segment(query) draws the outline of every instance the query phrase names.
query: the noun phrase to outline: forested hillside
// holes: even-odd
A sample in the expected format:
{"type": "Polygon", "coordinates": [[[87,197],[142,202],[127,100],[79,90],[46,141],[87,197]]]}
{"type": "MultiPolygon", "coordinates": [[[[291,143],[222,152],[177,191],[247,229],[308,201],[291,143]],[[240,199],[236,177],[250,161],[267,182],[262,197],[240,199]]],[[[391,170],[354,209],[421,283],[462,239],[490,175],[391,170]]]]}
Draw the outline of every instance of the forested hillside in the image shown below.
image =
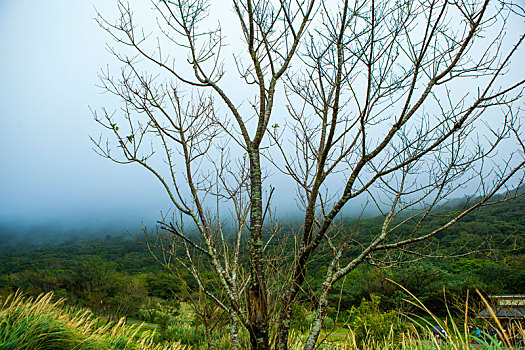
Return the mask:
{"type": "MultiPolygon", "coordinates": [[[[99,236],[73,236],[60,242],[48,240],[44,243],[12,236],[5,227],[2,231],[0,254],[0,296],[4,297],[18,290],[32,297],[52,291],[55,298],[65,298],[67,305],[89,308],[98,317],[115,320],[121,317],[155,325],[157,342],[179,341],[183,344],[203,346],[207,327],[226,327],[228,321],[203,298],[193,277],[180,266],[173,265],[174,276],[156,261],[144,243],[128,234],[112,235],[101,232],[99,236]]],[[[407,293],[390,281],[394,281],[413,293],[434,313],[440,317],[448,317],[444,299],[445,294],[449,305],[463,302],[468,290],[472,291],[476,288],[488,294],[499,293],[523,294],[525,290],[525,232],[523,228],[525,209],[525,199],[520,198],[514,201],[493,206],[473,214],[434,238],[432,254],[448,258],[432,258],[410,255],[397,259],[395,264],[380,267],[373,262],[361,266],[336,285],[330,300],[325,328],[359,319],[358,313],[380,313],[382,321],[376,327],[390,327],[390,323],[397,324],[400,315],[419,311],[406,302],[407,293]]],[[[307,282],[308,287],[299,297],[300,302],[293,309],[292,328],[302,332],[306,331],[311,323],[315,301],[308,289],[316,290],[323,281],[330,252],[326,252],[308,264],[310,278],[307,282]]],[[[380,228],[381,218],[344,219],[338,224],[340,230],[351,232],[363,242],[373,236],[380,228]]],[[[282,251],[292,249],[297,226],[292,222],[284,224],[280,234],[268,248],[278,262],[282,251]]],[[[435,212],[426,229],[442,224],[449,212],[435,212]]],[[[207,276],[206,267],[210,263],[203,258],[201,276],[207,276]]],[[[271,265],[275,269],[291,264],[285,260],[271,265]]],[[[212,272],[210,278],[202,281],[213,291],[212,272]]],[[[353,332],[359,333],[359,325],[352,325],[353,332]]],[[[279,271],[272,271],[278,280],[279,271]]],[[[38,231],[30,233],[38,236],[38,231]]]]}
{"type": "MultiPolygon", "coordinates": [[[[373,294],[382,296],[382,308],[395,309],[399,304],[402,292],[386,279],[394,280],[407,288],[439,312],[444,288],[451,294],[463,295],[467,289],[478,288],[488,293],[523,293],[525,289],[525,199],[521,199],[491,207],[472,214],[435,238],[436,255],[451,255],[444,259],[407,257],[408,264],[401,263],[381,269],[372,265],[365,265],[350,274],[333,298],[333,303],[347,309],[373,294]]],[[[115,312],[136,316],[142,304],[152,297],[170,300],[181,300],[186,297],[181,291],[181,284],[152,257],[146,245],[126,234],[115,236],[101,234],[98,238],[73,237],[60,243],[34,244],[31,240],[15,239],[4,228],[0,253],[0,289],[3,294],[19,289],[31,295],[54,291],[56,295],[67,298],[69,303],[96,308],[103,304],[115,304],[115,312]]],[[[364,237],[374,234],[382,222],[379,218],[363,218],[357,224],[355,220],[345,221],[342,227],[364,237]]],[[[327,265],[321,258],[311,262],[309,268],[314,277],[308,282],[312,285],[321,283],[325,271],[320,267],[327,265]]],[[[287,223],[282,232],[283,237],[293,231],[293,223],[287,223]]],[[[438,212],[428,226],[443,224],[438,212]]],[[[195,281],[186,275],[188,291],[195,289],[195,281]]],[[[304,296],[304,305],[308,309],[308,299],[304,296]]],[[[178,268],[183,277],[186,271],[178,268]]]]}

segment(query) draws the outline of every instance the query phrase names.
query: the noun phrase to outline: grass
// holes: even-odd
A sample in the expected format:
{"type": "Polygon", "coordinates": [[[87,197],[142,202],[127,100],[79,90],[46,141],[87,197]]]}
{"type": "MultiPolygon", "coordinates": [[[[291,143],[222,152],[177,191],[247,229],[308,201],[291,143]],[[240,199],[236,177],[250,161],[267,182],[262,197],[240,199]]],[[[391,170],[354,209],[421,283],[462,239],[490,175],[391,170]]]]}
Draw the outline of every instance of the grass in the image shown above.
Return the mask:
{"type": "MultiPolygon", "coordinates": [[[[525,334],[522,324],[516,323],[512,331],[516,338],[511,339],[505,330],[501,320],[497,318],[488,302],[484,298],[482,294],[478,292],[486,307],[492,314],[492,319],[472,319],[468,315],[476,315],[478,311],[470,309],[468,295],[465,303],[462,307],[464,317],[459,319],[454,317],[447,306],[448,315],[447,319],[441,319],[434,315],[422,302],[403,287],[399,286],[412,297],[412,300],[405,300],[419,309],[419,313],[407,318],[406,326],[403,331],[394,331],[394,325],[390,325],[390,332],[383,337],[373,338],[369,332],[364,339],[359,339],[351,327],[336,327],[331,332],[321,335],[322,342],[317,349],[359,350],[363,349],[392,350],[469,350],[475,348],[480,348],[490,350],[516,349],[525,350],[524,340],[525,334]],[[495,330],[493,335],[483,333],[477,337],[468,326],[473,324],[482,328],[495,330]],[[434,326],[440,326],[447,334],[446,341],[432,334],[434,326]]],[[[290,339],[290,350],[303,349],[307,334],[295,333],[290,339]]]]}
{"type": "MultiPolygon", "coordinates": [[[[346,337],[338,339],[328,336],[317,349],[352,350],[363,350],[367,349],[382,350],[470,350],[474,348],[480,348],[488,350],[505,350],[514,348],[506,346],[500,338],[487,335],[481,339],[474,336],[469,337],[469,342],[464,342],[462,333],[461,337],[455,336],[450,337],[446,342],[433,336],[431,331],[425,332],[415,330],[398,334],[390,333],[387,337],[380,339],[368,338],[363,343],[359,343],[351,330],[346,333],[346,337]]],[[[293,350],[303,349],[306,337],[300,335],[293,338],[290,342],[290,349],[293,350]]],[[[516,347],[513,349],[523,349],[523,347],[516,347]]]]}
{"type": "Polygon", "coordinates": [[[177,343],[167,345],[154,343],[154,332],[150,331],[140,332],[142,327],[135,325],[130,326],[125,324],[123,319],[116,323],[110,323],[97,328],[96,320],[88,310],[76,310],[64,307],[63,300],[53,301],[52,292],[35,298],[29,298],[17,293],[9,296],[4,300],[0,302],[0,349],[5,350],[15,349],[26,350],[45,350],[49,349],[58,350],[100,350],[129,350],[150,350],[185,349],[177,343]]]}
{"type": "MultiPolygon", "coordinates": [[[[88,310],[76,309],[64,306],[63,300],[53,301],[52,292],[32,299],[15,293],[0,301],[0,350],[18,349],[23,350],[41,349],[68,350],[72,349],[85,350],[143,350],[163,350],[202,349],[206,348],[204,334],[195,327],[181,324],[173,324],[168,328],[177,327],[181,329],[168,329],[179,342],[168,341],[158,344],[158,329],[148,329],[139,325],[126,325],[123,319],[107,324],[96,317],[88,310]]],[[[466,316],[462,321],[449,316],[445,322],[431,313],[416,297],[411,303],[427,313],[428,317],[413,316],[404,330],[395,332],[393,326],[387,335],[378,339],[368,336],[363,339],[358,339],[350,327],[338,327],[330,334],[323,334],[324,339],[317,349],[359,350],[364,349],[393,350],[470,350],[474,344],[487,350],[524,349],[522,344],[514,344],[506,339],[502,324],[495,316],[489,325],[498,331],[493,337],[485,333],[481,338],[469,333],[468,325],[473,321],[466,316]],[[438,324],[448,333],[447,341],[443,341],[433,335],[432,328],[438,324]],[[338,337],[333,334],[343,335],[338,337]]],[[[290,350],[303,349],[307,334],[292,331],[289,342],[290,350]]],[[[229,349],[229,334],[222,334],[214,343],[217,349],[229,349]]],[[[242,344],[248,345],[246,335],[244,331],[242,344]]],[[[519,327],[518,332],[522,338],[525,334],[523,329],[519,327]]],[[[187,319],[188,314],[184,313],[177,318],[187,319]]],[[[469,315],[467,302],[465,315],[469,315]]]]}

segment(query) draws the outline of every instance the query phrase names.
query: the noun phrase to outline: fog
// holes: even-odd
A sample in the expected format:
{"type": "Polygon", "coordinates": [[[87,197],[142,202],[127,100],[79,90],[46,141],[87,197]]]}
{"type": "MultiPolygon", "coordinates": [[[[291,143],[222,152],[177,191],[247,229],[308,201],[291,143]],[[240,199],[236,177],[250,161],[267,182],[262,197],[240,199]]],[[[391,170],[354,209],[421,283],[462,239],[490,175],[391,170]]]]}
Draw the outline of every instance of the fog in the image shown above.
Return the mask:
{"type": "Polygon", "coordinates": [[[130,227],[155,220],[169,205],[166,197],[152,178],[136,166],[122,167],[101,158],[94,153],[88,136],[100,134],[99,126],[94,122],[88,106],[98,107],[109,103],[98,87],[97,73],[109,60],[105,47],[107,36],[96,24],[94,6],[101,10],[110,11],[108,1],[78,1],[55,0],[47,2],[23,1],[0,1],[0,65],[2,69],[2,83],[0,87],[0,150],[0,225],[29,227],[54,225],[59,229],[97,228],[118,225],[130,227]]]}
{"type": "MultiPolygon", "coordinates": [[[[98,109],[103,106],[110,110],[120,108],[113,97],[101,93],[97,72],[116,62],[106,49],[106,44],[110,39],[107,33],[100,29],[94,18],[96,14],[95,8],[112,20],[117,17],[114,1],[100,0],[83,1],[57,0],[42,2],[26,0],[0,1],[0,66],[2,70],[2,82],[0,88],[0,226],[16,232],[33,232],[55,230],[59,232],[115,232],[139,230],[142,224],[151,225],[171,207],[168,197],[152,175],[135,165],[119,165],[98,156],[93,150],[89,136],[97,137],[103,131],[93,118],[90,108],[98,109]]],[[[275,174],[270,183],[277,188],[274,204],[278,203],[281,216],[293,217],[299,212],[294,200],[295,188],[275,174]]],[[[144,6],[150,7],[149,1],[131,1],[139,13],[144,6]]],[[[352,215],[361,212],[363,203],[346,211],[352,215]]],[[[225,32],[234,32],[234,20],[226,23],[225,32]]],[[[231,11],[231,7],[217,7],[218,11],[231,11]]],[[[241,86],[228,86],[233,91],[241,86]]]]}
{"type": "MultiPolygon", "coordinates": [[[[54,227],[57,231],[88,232],[107,231],[117,227],[129,230],[153,223],[160,218],[160,213],[171,208],[168,198],[153,176],[138,166],[124,166],[116,164],[95,154],[89,136],[97,137],[103,131],[94,120],[89,107],[96,109],[105,106],[110,110],[119,108],[118,104],[98,87],[100,70],[116,62],[106,49],[106,43],[110,41],[108,34],[99,28],[95,20],[96,10],[113,19],[117,18],[115,2],[106,0],[86,1],[55,0],[43,2],[24,0],[0,1],[0,66],[2,70],[2,83],[0,87],[0,227],[7,227],[13,231],[36,232],[54,227]]],[[[287,201],[288,213],[296,212],[294,201],[287,201]]],[[[133,5],[150,7],[149,2],[135,1],[133,5]]]]}

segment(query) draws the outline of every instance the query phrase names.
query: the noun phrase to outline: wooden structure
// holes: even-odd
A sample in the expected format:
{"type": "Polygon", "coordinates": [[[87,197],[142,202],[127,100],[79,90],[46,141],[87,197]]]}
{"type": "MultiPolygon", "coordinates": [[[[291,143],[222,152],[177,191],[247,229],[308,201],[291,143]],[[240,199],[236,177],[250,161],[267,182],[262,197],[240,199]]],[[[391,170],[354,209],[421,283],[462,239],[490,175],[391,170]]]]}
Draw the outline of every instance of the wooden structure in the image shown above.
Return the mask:
{"type": "MultiPolygon", "coordinates": [[[[491,295],[490,297],[491,307],[494,313],[499,320],[502,321],[518,320],[523,322],[525,319],[525,294],[514,294],[512,295],[491,295]]],[[[480,312],[478,316],[485,318],[491,318],[492,316],[490,310],[486,308],[480,312]]]]}

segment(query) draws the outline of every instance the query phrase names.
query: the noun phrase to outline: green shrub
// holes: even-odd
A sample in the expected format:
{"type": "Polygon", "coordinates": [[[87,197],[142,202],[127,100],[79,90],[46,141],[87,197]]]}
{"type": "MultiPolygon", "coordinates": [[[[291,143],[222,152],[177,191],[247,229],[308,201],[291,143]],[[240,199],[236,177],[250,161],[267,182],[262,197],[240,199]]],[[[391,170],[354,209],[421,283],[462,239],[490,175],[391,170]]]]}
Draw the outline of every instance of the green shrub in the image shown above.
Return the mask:
{"type": "Polygon", "coordinates": [[[291,320],[291,328],[297,330],[304,331],[308,330],[313,320],[313,316],[311,312],[309,312],[301,303],[297,303],[292,305],[291,320]]]}
{"type": "Polygon", "coordinates": [[[163,340],[171,342],[175,341],[185,345],[189,345],[194,346],[198,345],[202,342],[206,342],[206,334],[204,326],[191,326],[179,324],[169,325],[166,331],[163,340]]]}
{"type": "Polygon", "coordinates": [[[381,340],[387,338],[391,332],[398,331],[399,329],[399,322],[395,311],[383,312],[379,310],[380,297],[372,294],[370,301],[363,299],[359,307],[353,307],[349,312],[349,323],[354,333],[357,344],[362,344],[369,339],[381,340]]]}

